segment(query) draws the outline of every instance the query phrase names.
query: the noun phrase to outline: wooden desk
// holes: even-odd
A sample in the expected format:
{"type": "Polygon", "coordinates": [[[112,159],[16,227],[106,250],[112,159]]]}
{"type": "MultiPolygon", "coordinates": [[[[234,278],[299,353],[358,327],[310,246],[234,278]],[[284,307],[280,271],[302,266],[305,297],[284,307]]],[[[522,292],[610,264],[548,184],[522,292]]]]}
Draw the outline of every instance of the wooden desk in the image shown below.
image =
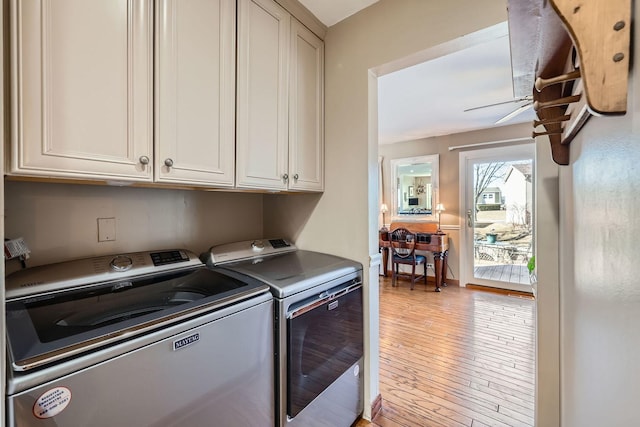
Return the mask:
{"type": "MultiPolygon", "coordinates": [[[[423,236],[418,236],[418,243],[416,243],[416,250],[432,252],[434,257],[434,263],[436,292],[440,292],[442,286],[446,286],[447,265],[448,257],[448,235],[444,233],[436,233],[436,225],[431,223],[391,223],[391,231],[400,227],[406,228],[423,236]],[[429,239],[424,242],[420,241],[422,237],[429,239]]],[[[383,264],[383,275],[387,278],[390,249],[389,231],[385,232],[379,232],[379,247],[382,252],[383,264]]]]}

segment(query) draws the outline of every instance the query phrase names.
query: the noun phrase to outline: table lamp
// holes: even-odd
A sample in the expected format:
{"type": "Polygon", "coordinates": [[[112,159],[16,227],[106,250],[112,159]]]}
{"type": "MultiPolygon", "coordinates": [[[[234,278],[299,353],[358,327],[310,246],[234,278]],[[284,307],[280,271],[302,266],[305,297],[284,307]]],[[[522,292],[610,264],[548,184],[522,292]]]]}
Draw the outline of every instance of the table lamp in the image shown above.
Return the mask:
{"type": "Polygon", "coordinates": [[[438,217],[438,227],[437,232],[438,234],[442,233],[441,227],[440,216],[441,218],[441,213],[446,210],[442,203],[438,203],[436,206],[435,210],[436,210],[438,217]]]}
{"type": "Polygon", "coordinates": [[[387,229],[385,225],[385,213],[388,212],[388,208],[386,204],[384,203],[383,202],[380,206],[380,211],[382,214],[382,229],[381,227],[380,231],[387,231],[387,229]]]}

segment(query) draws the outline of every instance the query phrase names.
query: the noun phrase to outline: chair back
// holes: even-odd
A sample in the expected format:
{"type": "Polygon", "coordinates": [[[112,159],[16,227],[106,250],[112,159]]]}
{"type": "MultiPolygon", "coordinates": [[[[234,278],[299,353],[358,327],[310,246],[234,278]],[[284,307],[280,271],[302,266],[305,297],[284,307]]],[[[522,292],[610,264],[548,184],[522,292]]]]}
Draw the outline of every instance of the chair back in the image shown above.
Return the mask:
{"type": "Polygon", "coordinates": [[[415,258],[416,235],[408,229],[400,227],[390,232],[389,237],[391,250],[393,256],[408,260],[415,258]]]}

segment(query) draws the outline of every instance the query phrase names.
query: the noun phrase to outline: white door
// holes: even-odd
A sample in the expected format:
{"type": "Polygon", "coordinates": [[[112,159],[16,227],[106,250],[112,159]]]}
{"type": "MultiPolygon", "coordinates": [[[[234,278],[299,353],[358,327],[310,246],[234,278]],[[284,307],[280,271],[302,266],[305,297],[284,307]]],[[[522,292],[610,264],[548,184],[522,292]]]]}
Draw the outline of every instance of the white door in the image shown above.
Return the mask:
{"type": "Polygon", "coordinates": [[[460,153],[460,166],[461,200],[463,224],[461,263],[461,285],[472,284],[519,291],[531,292],[531,288],[527,266],[534,252],[534,192],[535,148],[533,143],[509,147],[495,148],[464,152],[460,153]]]}
{"type": "Polygon", "coordinates": [[[157,3],[156,54],[156,156],[155,163],[156,181],[198,185],[231,187],[234,183],[235,147],[235,64],[236,0],[161,0],[157,3]]]}
{"type": "Polygon", "coordinates": [[[153,155],[152,135],[153,29],[153,2],[149,0],[132,0],[88,1],[84,0],[26,1],[14,0],[10,2],[11,30],[11,64],[12,134],[11,173],[15,174],[143,181],[152,181],[153,155]]]}

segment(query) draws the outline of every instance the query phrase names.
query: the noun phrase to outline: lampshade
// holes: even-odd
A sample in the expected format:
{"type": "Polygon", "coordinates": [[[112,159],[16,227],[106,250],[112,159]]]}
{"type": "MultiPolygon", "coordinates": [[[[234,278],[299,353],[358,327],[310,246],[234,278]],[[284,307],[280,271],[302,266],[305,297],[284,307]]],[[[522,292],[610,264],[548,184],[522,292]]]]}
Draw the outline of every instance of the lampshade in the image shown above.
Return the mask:
{"type": "Polygon", "coordinates": [[[381,213],[385,213],[388,212],[388,208],[386,204],[384,203],[383,202],[380,206],[380,211],[381,213]]]}
{"type": "Polygon", "coordinates": [[[438,212],[442,212],[446,210],[444,206],[442,205],[444,204],[438,203],[436,206],[435,210],[438,212]]]}

